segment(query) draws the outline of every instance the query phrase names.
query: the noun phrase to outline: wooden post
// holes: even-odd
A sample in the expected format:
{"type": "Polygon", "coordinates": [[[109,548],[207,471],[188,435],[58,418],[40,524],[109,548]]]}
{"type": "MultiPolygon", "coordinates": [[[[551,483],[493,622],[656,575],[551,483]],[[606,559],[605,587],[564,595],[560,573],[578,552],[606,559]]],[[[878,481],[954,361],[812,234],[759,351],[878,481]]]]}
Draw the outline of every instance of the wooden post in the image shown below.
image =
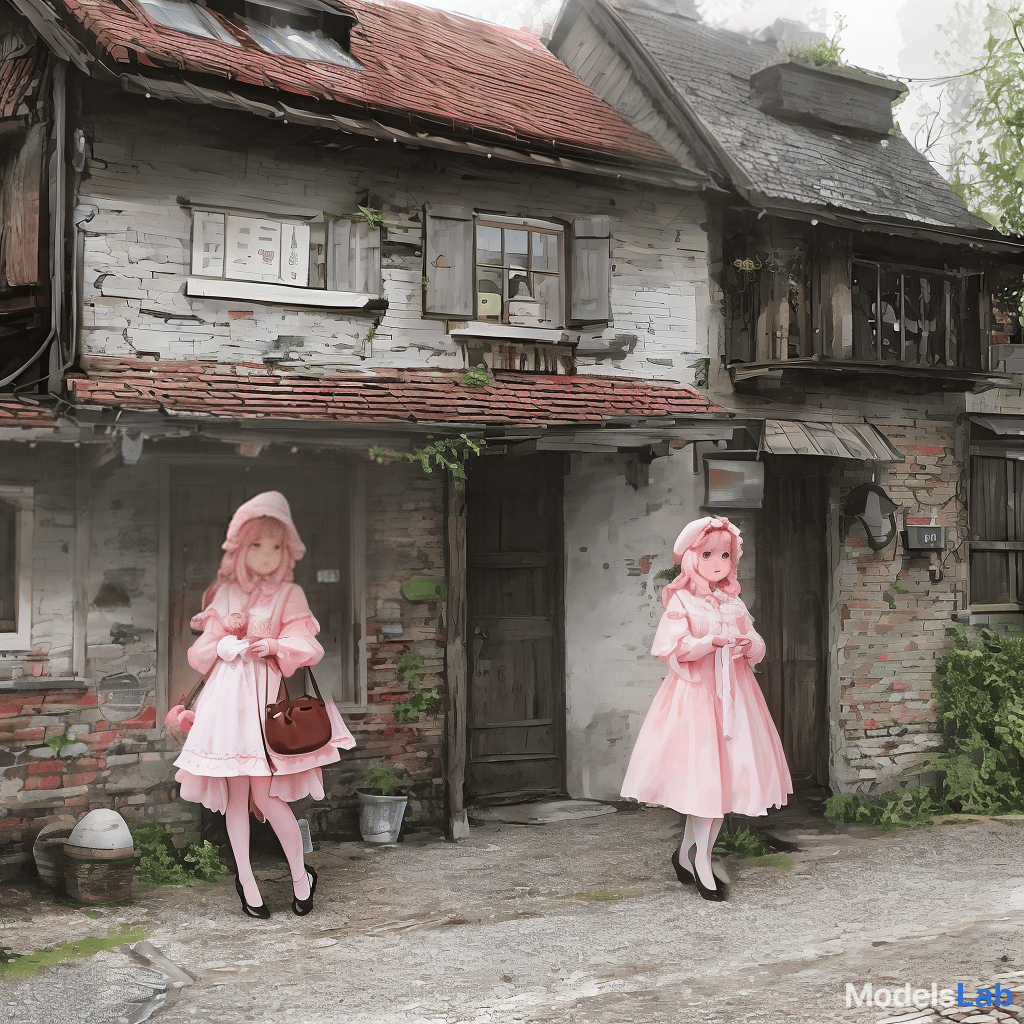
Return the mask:
{"type": "Polygon", "coordinates": [[[448,699],[445,720],[445,770],[446,812],[449,840],[467,838],[469,834],[468,818],[463,802],[463,793],[467,748],[466,717],[467,713],[468,666],[466,636],[467,630],[467,577],[466,490],[457,488],[455,478],[449,474],[447,480],[446,537],[447,633],[445,661],[448,699]]]}

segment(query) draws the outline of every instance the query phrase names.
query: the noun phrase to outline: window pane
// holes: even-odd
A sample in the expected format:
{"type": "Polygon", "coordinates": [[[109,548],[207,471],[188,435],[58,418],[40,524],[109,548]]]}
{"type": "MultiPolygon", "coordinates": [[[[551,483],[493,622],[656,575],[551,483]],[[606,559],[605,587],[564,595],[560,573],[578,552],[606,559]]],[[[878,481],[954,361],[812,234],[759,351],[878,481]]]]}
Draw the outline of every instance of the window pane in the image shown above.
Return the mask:
{"type": "Polygon", "coordinates": [[[971,602],[976,605],[985,604],[1005,604],[1019,601],[1020,597],[1016,582],[1019,552],[985,552],[977,551],[971,553],[970,560],[971,590],[971,602]]]}
{"type": "Polygon", "coordinates": [[[883,270],[881,277],[881,305],[880,328],[881,334],[880,357],[883,361],[900,361],[902,353],[900,323],[902,310],[902,275],[899,271],[883,270]]]}
{"type": "Polygon", "coordinates": [[[506,265],[510,267],[528,269],[528,252],[529,232],[517,230],[505,230],[506,265]]]}
{"type": "Polygon", "coordinates": [[[876,332],[877,272],[875,267],[864,264],[854,263],[852,284],[853,330],[853,358],[857,360],[874,361],[878,359],[876,332]]]}
{"type": "Polygon", "coordinates": [[[907,272],[904,277],[904,318],[906,361],[911,364],[928,365],[943,365],[945,358],[945,321],[943,280],[940,276],[907,272]]]}
{"type": "Polygon", "coordinates": [[[535,232],[532,235],[532,265],[534,270],[546,270],[555,271],[559,270],[558,253],[558,235],[535,232]]]}
{"type": "Polygon", "coordinates": [[[502,320],[503,305],[501,271],[480,267],[478,271],[477,292],[477,319],[482,320],[502,320]]]}
{"type": "Polygon", "coordinates": [[[238,46],[238,41],[217,23],[215,18],[200,11],[193,4],[172,0],[141,0],[147,15],[157,24],[192,35],[220,40],[238,46]]]}
{"type": "Polygon", "coordinates": [[[501,265],[502,261],[502,232],[499,228],[487,226],[479,226],[477,230],[477,263],[501,265]]]}
{"type": "Polygon", "coordinates": [[[17,612],[16,608],[17,594],[16,535],[16,507],[11,503],[0,499],[0,633],[17,633],[17,612]]]}

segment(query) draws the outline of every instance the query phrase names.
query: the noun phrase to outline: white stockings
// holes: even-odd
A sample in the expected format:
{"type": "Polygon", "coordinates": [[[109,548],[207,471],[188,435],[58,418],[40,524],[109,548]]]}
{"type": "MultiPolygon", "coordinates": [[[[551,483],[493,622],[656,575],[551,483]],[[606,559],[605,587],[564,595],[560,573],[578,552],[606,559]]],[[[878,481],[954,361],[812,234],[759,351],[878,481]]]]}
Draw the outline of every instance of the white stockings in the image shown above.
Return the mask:
{"type": "Polygon", "coordinates": [[[712,868],[711,854],[724,820],[723,818],[704,818],[687,814],[683,839],[680,849],[679,857],[680,863],[684,866],[690,865],[690,849],[696,847],[694,861],[696,873],[705,887],[711,889],[717,888],[712,868]]]}
{"type": "Polygon", "coordinates": [[[229,839],[236,863],[238,877],[247,902],[254,907],[262,906],[263,902],[251,866],[249,849],[250,845],[250,793],[254,805],[271,825],[287,858],[295,896],[300,900],[309,898],[309,882],[304,863],[302,838],[294,815],[286,801],[270,795],[271,777],[227,777],[229,798],[225,816],[229,839]]]}

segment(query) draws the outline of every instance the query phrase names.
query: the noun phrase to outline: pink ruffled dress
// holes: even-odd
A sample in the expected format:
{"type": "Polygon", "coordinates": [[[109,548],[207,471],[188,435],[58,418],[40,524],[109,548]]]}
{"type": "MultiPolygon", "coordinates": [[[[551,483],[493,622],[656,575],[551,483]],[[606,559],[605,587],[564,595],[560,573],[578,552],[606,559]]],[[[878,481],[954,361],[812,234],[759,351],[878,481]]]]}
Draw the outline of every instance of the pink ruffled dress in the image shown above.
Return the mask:
{"type": "Polygon", "coordinates": [[[211,605],[191,621],[204,631],[187,653],[189,662],[197,672],[209,675],[195,706],[195,720],[175,764],[182,797],[220,813],[226,811],[228,794],[226,778],[237,776],[272,776],[270,794],[291,802],[309,796],[322,800],[324,794],[321,766],[340,760],[339,750],[355,747],[355,741],[332,700],[325,701],[333,738],[320,749],[301,755],[282,755],[271,752],[276,770],[272,773],[264,751],[261,723],[265,705],[277,699],[282,675],[271,659],[246,658],[240,652],[244,638],[276,638],[280,646],[276,662],[287,676],[301,667],[315,665],[325,653],[315,637],[320,630],[300,586],[286,582],[266,592],[258,588],[250,596],[236,583],[222,586],[211,605]],[[232,629],[239,622],[244,628],[232,629]]]}
{"type": "Polygon", "coordinates": [[[698,592],[692,581],[672,595],[655,636],[652,653],[666,661],[670,670],[653,701],[635,745],[622,787],[621,795],[701,817],[716,818],[730,812],[759,817],[771,806],[782,807],[793,790],[782,743],[751,668],[763,659],[766,645],[754,630],[744,602],[719,591],[698,592]],[[750,639],[750,646],[714,648],[713,636],[750,639]]]}

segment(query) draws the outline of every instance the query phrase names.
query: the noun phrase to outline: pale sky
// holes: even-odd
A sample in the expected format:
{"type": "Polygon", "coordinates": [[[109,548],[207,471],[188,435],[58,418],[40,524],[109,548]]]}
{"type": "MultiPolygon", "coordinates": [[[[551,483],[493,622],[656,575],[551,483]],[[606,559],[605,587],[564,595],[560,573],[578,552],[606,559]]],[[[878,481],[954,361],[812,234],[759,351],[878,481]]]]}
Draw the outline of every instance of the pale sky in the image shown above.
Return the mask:
{"type": "MultiPolygon", "coordinates": [[[[780,17],[803,21],[832,35],[840,14],[845,23],[840,39],[846,63],[904,78],[929,78],[964,69],[972,62],[971,53],[959,53],[939,27],[952,25],[958,8],[983,14],[987,0],[695,0],[707,22],[745,32],[767,26],[780,17]],[[955,51],[945,66],[935,53],[951,50],[955,51]]],[[[545,23],[553,23],[562,0],[414,0],[420,4],[514,27],[529,27],[540,34],[545,23]]],[[[923,104],[933,99],[936,87],[920,82],[900,109],[897,116],[905,133],[911,138],[923,104]]],[[[983,30],[972,45],[979,46],[984,37],[983,30]]]]}

